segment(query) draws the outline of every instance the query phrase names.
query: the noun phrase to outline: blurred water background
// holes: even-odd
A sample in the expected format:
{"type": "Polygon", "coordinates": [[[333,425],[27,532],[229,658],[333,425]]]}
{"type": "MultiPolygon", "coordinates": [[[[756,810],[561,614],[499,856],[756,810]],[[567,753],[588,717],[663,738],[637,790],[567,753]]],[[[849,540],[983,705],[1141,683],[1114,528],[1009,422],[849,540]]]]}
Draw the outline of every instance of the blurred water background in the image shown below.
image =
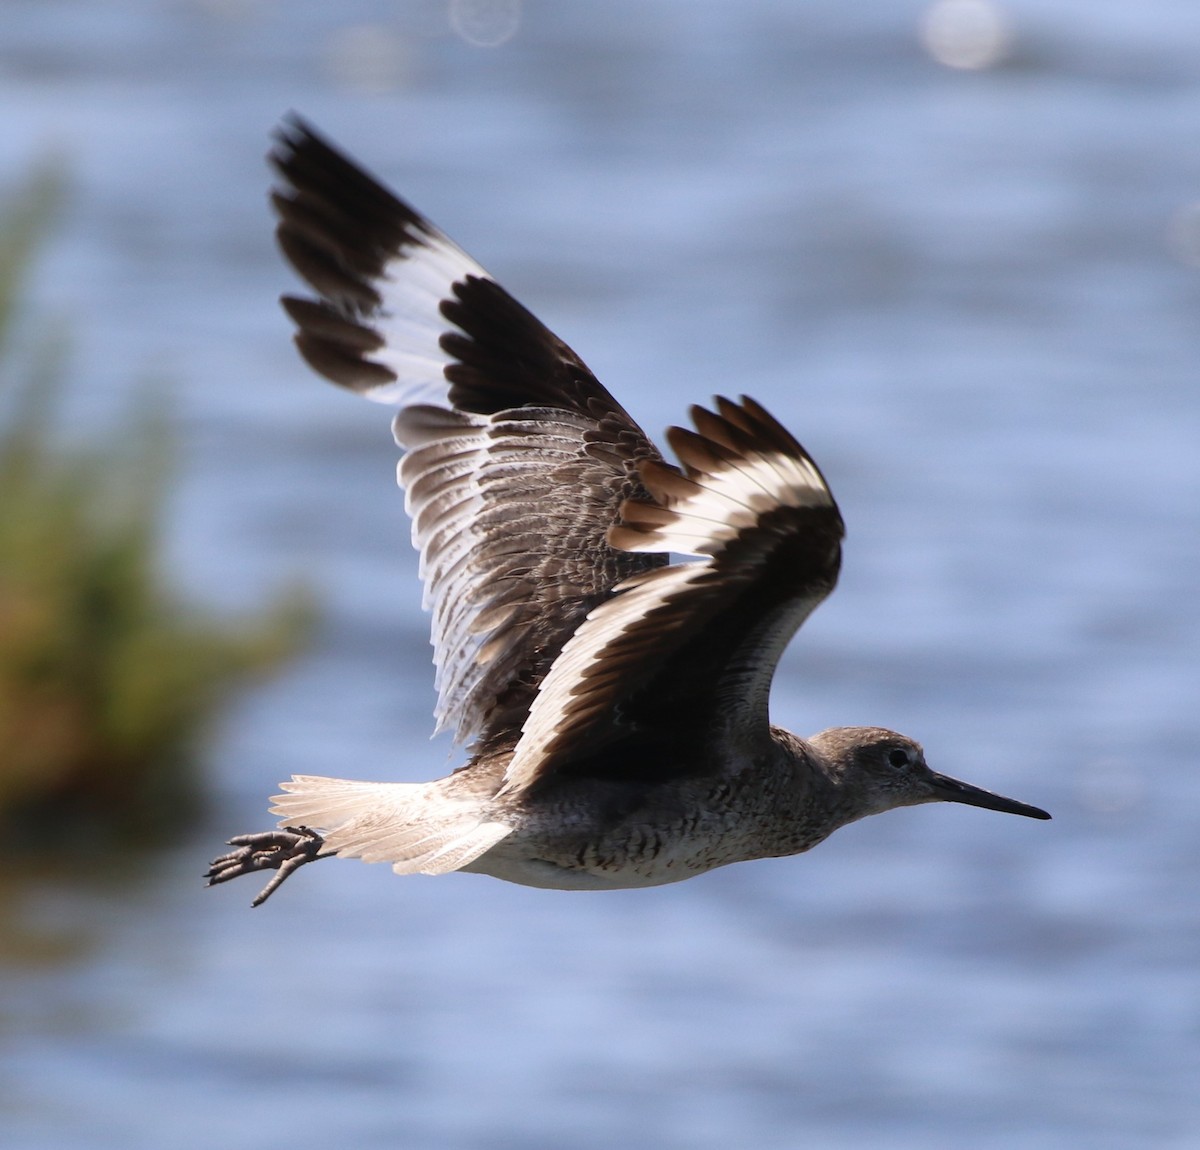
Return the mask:
{"type": "Polygon", "coordinates": [[[301,572],[328,597],[327,629],[309,659],[237,708],[210,749],[217,802],[204,825],[179,825],[175,851],[0,874],[0,1144],[9,1149],[243,1150],[269,1143],[357,1147],[542,1148],[1193,1147],[1200,1145],[1200,667],[1200,459],[1200,8],[1190,0],[910,3],[827,0],[411,0],[6,0],[0,7],[0,180],[13,184],[47,150],[63,154],[73,175],[71,207],[36,280],[34,306],[71,330],[74,359],[68,431],[98,438],[146,377],[169,381],[185,450],[168,533],[171,569],[199,601],[234,612],[301,572]],[[265,799],[289,772],[422,780],[457,762],[447,743],[428,743],[433,675],[385,413],[321,383],[297,359],[275,297],[293,286],[272,245],[263,156],[270,127],[297,108],[435,219],[572,345],[653,435],[716,391],[754,394],[797,432],[831,480],[850,528],[842,586],[793,643],[772,696],[775,720],[804,732],[846,722],[891,725],[921,739],[935,768],[1051,809],[1049,825],[949,805],[898,812],[846,828],[808,857],[732,867],[672,888],[593,895],[525,890],[475,876],[404,880],[351,862],[310,869],[252,914],[252,886],[203,891],[198,876],[226,834],[266,826],[265,799]]]}

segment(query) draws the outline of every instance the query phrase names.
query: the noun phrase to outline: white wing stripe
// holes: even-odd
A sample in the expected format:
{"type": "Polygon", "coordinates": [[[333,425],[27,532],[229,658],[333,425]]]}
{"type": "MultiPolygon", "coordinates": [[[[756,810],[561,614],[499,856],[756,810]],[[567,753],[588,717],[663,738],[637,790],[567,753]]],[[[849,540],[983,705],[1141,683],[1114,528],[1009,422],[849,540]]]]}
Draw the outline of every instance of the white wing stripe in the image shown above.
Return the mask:
{"type": "Polygon", "coordinates": [[[378,403],[408,405],[425,399],[445,403],[446,386],[444,368],[455,360],[440,347],[440,337],[449,330],[459,330],[440,313],[443,300],[453,298],[452,286],[471,277],[490,278],[481,266],[438,231],[421,231],[415,244],[405,249],[403,254],[387,262],[379,276],[369,281],[382,300],[379,307],[361,321],[379,335],[385,344],[366,358],[397,375],[397,380],[366,390],[363,394],[378,403]]]}
{"type": "Polygon", "coordinates": [[[706,475],[690,477],[695,485],[693,493],[681,499],[667,501],[673,520],[645,531],[641,539],[627,541],[622,533],[620,545],[625,550],[647,552],[668,550],[686,554],[713,555],[762,513],[779,506],[804,507],[833,506],[832,498],[815,467],[805,459],[777,452],[756,452],[735,463],[731,462],[706,475]],[[737,510],[733,516],[728,513],[731,506],[737,510]]]}
{"type": "Polygon", "coordinates": [[[651,579],[638,576],[617,588],[614,597],[592,611],[564,647],[538,691],[506,775],[501,793],[526,787],[538,773],[542,760],[561,727],[579,721],[579,698],[596,687],[597,657],[602,648],[619,637],[646,626],[647,615],[702,578],[711,563],[703,562],[657,569],[651,579]]]}

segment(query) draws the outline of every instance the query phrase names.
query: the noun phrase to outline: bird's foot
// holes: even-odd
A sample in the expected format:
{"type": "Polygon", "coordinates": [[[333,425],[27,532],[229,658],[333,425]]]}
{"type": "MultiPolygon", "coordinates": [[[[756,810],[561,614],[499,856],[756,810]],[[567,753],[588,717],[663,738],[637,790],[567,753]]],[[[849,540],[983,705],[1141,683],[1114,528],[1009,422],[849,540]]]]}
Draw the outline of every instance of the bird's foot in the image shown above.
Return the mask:
{"type": "Polygon", "coordinates": [[[209,887],[252,872],[273,869],[277,872],[253,901],[252,908],[261,905],[293,872],[311,861],[332,856],[335,852],[321,852],[324,841],[321,835],[305,826],[288,826],[280,829],[236,836],[227,841],[235,849],[215,859],[205,875],[209,887]]]}

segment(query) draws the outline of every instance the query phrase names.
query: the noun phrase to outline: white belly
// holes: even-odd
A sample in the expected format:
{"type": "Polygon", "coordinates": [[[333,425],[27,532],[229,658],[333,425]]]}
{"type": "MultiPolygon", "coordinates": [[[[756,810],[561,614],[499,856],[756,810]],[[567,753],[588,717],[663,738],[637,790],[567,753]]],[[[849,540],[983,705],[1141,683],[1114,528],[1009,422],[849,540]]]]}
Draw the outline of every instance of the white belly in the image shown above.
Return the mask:
{"type": "Polygon", "coordinates": [[[575,890],[608,890],[641,888],[667,884],[687,879],[730,860],[701,861],[694,856],[682,857],[672,852],[664,852],[653,858],[643,858],[620,865],[562,865],[550,860],[518,854],[510,840],[505,840],[461,869],[466,872],[480,873],[522,885],[546,889],[575,890]]]}

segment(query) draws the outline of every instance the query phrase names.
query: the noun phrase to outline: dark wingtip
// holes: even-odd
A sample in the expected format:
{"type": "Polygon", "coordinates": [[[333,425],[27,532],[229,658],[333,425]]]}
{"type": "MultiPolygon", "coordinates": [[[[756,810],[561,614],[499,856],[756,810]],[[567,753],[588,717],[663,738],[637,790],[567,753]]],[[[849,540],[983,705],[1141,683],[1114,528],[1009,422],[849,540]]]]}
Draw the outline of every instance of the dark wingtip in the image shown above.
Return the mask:
{"type": "Polygon", "coordinates": [[[289,109],[281,118],[271,133],[274,149],[281,145],[289,149],[294,148],[297,143],[307,138],[318,142],[328,147],[332,147],[330,141],[325,138],[307,118],[293,109],[289,109]]]}

